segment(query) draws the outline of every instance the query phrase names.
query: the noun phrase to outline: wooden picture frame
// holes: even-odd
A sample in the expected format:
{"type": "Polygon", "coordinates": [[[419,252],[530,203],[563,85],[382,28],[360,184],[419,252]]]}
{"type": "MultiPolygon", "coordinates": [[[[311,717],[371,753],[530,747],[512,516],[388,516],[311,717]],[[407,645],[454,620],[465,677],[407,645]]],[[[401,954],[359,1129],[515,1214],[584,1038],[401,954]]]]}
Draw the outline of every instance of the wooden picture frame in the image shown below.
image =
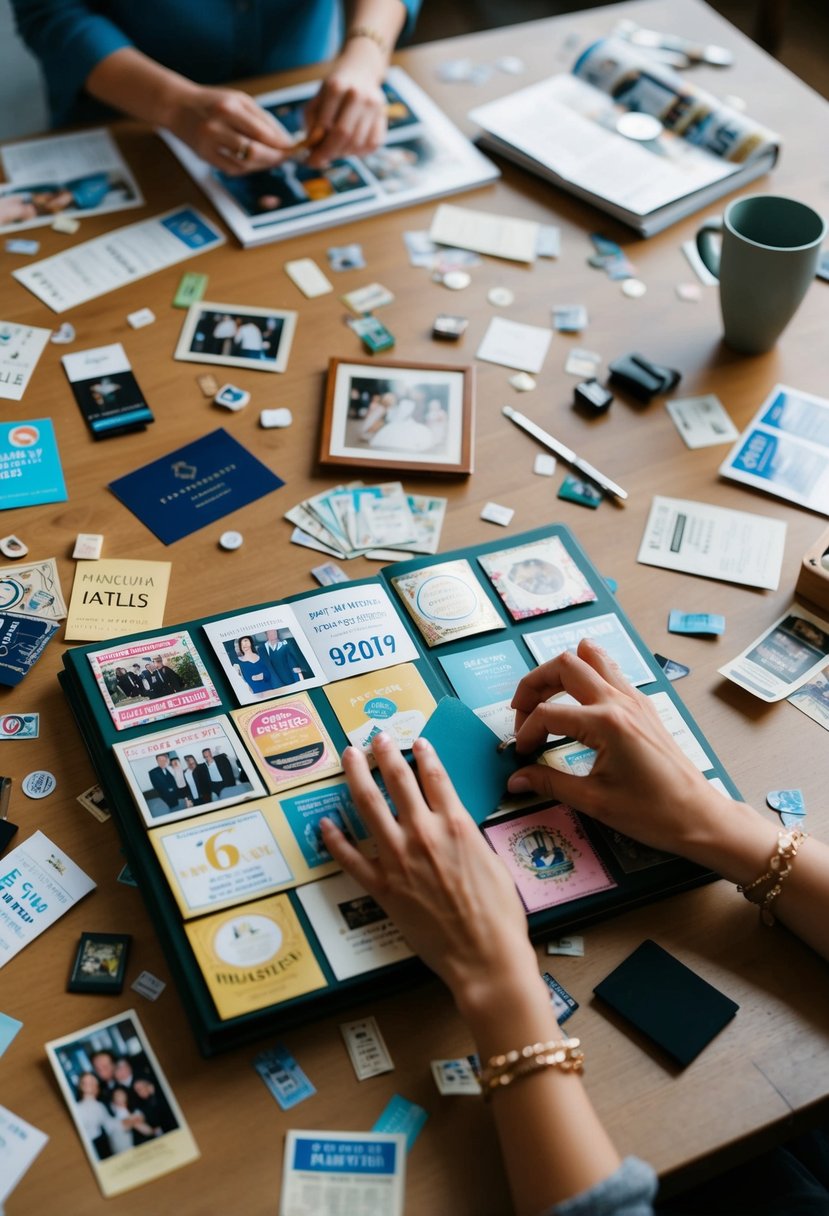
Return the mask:
{"type": "Polygon", "coordinates": [[[320,445],[320,463],[409,473],[466,476],[474,471],[474,367],[433,363],[414,363],[373,359],[345,359],[334,357],[329,362],[320,445]]]}

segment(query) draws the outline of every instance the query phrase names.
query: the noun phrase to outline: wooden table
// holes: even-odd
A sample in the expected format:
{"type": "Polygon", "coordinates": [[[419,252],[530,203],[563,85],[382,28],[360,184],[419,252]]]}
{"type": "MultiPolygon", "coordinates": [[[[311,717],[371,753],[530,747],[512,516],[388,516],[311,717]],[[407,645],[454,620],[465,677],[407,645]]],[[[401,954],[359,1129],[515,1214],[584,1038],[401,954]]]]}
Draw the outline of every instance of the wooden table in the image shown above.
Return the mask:
{"type": "MultiPolygon", "coordinates": [[[[401,232],[429,226],[432,204],[244,253],[233,242],[186,267],[210,274],[209,298],[299,309],[298,335],[286,375],[233,374],[254,400],[240,416],[221,416],[198,392],[195,367],[171,359],[183,316],[171,306],[180,266],[73,311],[77,349],[123,340],[157,421],[145,433],[93,444],[62,374],[59,347],[49,346],[22,403],[5,405],[7,419],[53,416],[70,494],[66,503],[6,513],[1,530],[22,536],[33,559],[57,555],[67,596],[74,574],[70,553],[78,531],[105,533],[105,555],[173,560],[167,622],[233,609],[308,589],[315,555],[290,545],[282,511],[337,479],[314,467],[324,370],[328,356],[358,353],[336,295],[305,301],[281,270],[287,257],[311,256],[324,265],[328,245],[362,242],[369,266],[335,277],[340,290],[378,279],[397,295],[382,317],[397,337],[396,356],[430,361],[448,354],[429,338],[438,311],[459,311],[471,317],[467,336],[451,357],[471,361],[492,310],[485,293],[497,283],[516,292],[511,318],[545,326],[552,303],[584,302],[591,324],[582,338],[555,337],[535,393],[517,399],[502,367],[478,366],[477,471],[461,484],[417,483],[451,498],[442,549],[493,538],[478,512],[489,498],[516,508],[512,532],[554,520],[569,523],[603,572],[618,580],[620,600],[650,645],[693,668],[679,690],[749,801],[760,807],[769,788],[802,786],[814,833],[829,831],[827,739],[821,728],[787,704],[767,706],[720,680],[715,672],[789,605],[801,555],[824,527],[816,516],[716,479],[723,449],[686,450],[660,401],[641,409],[618,400],[605,419],[588,423],[570,408],[574,380],[562,372],[567,347],[584,344],[610,358],[633,349],[683,371],[682,395],[716,392],[742,427],[776,381],[827,392],[826,286],[817,282],[778,347],[764,357],[742,358],[722,347],[716,291],[707,289],[698,305],[679,301],[674,285],[693,278],[679,248],[700,222],[694,218],[645,243],[566,195],[505,164],[503,180],[462,200],[476,207],[561,225],[562,257],[527,267],[486,259],[463,294],[453,295],[408,265],[401,232]],[[107,482],[222,424],[287,481],[279,492],[166,550],[104,487],[107,482]],[[701,499],[784,519],[789,528],[781,587],[776,593],[753,591],[636,565],[638,545],[653,493],[701,499]],[[553,484],[531,475],[536,446],[500,416],[510,399],[632,491],[628,508],[589,511],[557,499],[553,484]],[[635,301],[586,263],[594,229],[622,241],[649,290],[635,301]],[[725,613],[729,631],[714,643],[666,635],[666,613],[671,608],[725,613]],[[296,421],[288,431],[259,430],[259,407],[290,406],[296,421]],[[216,548],[223,526],[242,531],[245,547],[231,554],[216,548]],[[125,314],[147,304],[159,320],[133,333],[125,314]]],[[[39,827],[95,878],[99,889],[2,970],[0,1008],[25,1024],[0,1063],[2,1103],[49,1134],[49,1145],[6,1205],[8,1216],[59,1206],[63,1213],[273,1213],[278,1200],[283,1132],[290,1126],[365,1129],[396,1091],[427,1108],[430,1118],[410,1157],[407,1211],[414,1216],[495,1216],[510,1209],[490,1118],[477,1100],[438,1098],[427,1067],[431,1059],[466,1053],[472,1046],[443,989],[434,981],[352,1012],[377,1015],[397,1069],[358,1085],[331,1017],[284,1036],[319,1092],[292,1114],[283,1115],[251,1067],[255,1047],[206,1061],[198,1055],[172,985],[154,1005],[126,989],[121,999],[64,994],[70,961],[81,930],[128,931],[134,935],[128,986],[142,968],[169,979],[139,893],[115,882],[123,861],[114,823],[98,824],[74,800],[95,779],[56,681],[62,645],[58,639],[18,691],[1,695],[2,711],[40,711],[41,739],[3,743],[2,771],[15,779],[11,813],[23,839],[39,827]],[[43,1054],[42,1044],[133,1005],[139,1013],[201,1148],[201,1162],[108,1204],[102,1200],[43,1054]],[[37,767],[54,772],[58,790],[41,802],[25,799],[19,781],[37,767]]],[[[621,1151],[649,1158],[671,1187],[771,1143],[825,1110],[829,1088],[829,976],[824,965],[783,930],[767,931],[729,885],[720,882],[589,929],[585,959],[554,959],[552,970],[582,1005],[572,1026],[587,1045],[589,1090],[621,1151]],[[593,985],[650,935],[741,1004],[739,1015],[691,1067],[678,1075],[590,1004],[593,985]]],[[[775,176],[753,188],[794,195],[826,212],[827,182],[815,134],[826,127],[827,104],[696,0],[645,0],[418,48],[398,58],[461,125],[470,106],[567,67],[576,35],[604,34],[619,15],[725,44],[737,53],[732,70],[695,69],[695,81],[745,98],[750,112],[782,131],[784,151],[775,176]],[[440,61],[467,55],[484,62],[508,53],[522,56],[528,72],[517,82],[497,73],[483,86],[440,84],[435,74],[440,61]]],[[[207,203],[161,143],[137,123],[116,127],[120,143],[147,195],[147,216],[185,201],[207,203]]],[[[0,252],[0,318],[51,326],[55,317],[8,276],[18,260],[0,252]]],[[[85,220],[79,240],[140,217],[132,214],[85,220]]],[[[41,229],[42,254],[65,248],[72,239],[41,229]]],[[[354,578],[377,569],[361,559],[348,567],[354,578]]]]}

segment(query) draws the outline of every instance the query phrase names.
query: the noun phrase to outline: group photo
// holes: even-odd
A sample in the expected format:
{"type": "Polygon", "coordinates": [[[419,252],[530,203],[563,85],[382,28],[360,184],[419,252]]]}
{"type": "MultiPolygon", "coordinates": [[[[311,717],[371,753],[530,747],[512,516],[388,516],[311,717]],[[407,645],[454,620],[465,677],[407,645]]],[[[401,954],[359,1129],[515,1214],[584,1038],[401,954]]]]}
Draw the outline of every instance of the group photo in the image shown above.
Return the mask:
{"type": "Polygon", "coordinates": [[[127,1016],[93,1028],[73,1041],[56,1046],[50,1053],[84,1146],[94,1161],[101,1161],[124,1153],[167,1134],[179,1127],[174,1100],[168,1095],[134,1021],[127,1016]]]}

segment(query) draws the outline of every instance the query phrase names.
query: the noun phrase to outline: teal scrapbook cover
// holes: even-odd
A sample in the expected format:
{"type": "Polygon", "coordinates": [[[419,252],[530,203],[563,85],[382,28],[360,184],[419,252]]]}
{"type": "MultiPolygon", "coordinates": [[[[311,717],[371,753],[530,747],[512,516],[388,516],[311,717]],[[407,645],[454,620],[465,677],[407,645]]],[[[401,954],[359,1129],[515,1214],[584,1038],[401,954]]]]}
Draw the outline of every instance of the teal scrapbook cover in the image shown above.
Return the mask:
{"type": "MultiPolygon", "coordinates": [[[[198,961],[182,917],[154,848],[136,797],[159,812],[159,825],[181,818],[174,843],[183,849],[200,813],[232,803],[235,831],[270,831],[301,886],[316,876],[304,868],[322,846],[313,812],[317,791],[332,799],[342,778],[316,766],[351,742],[367,748],[376,729],[390,730],[406,745],[421,731],[433,742],[491,847],[504,859],[526,906],[531,937],[560,933],[714,877],[686,861],[655,852],[562,806],[504,799],[505,780],[518,762],[509,743],[513,689],[523,673],[587,635],[597,639],[654,705],[700,771],[736,798],[740,796],[702,732],[599,574],[566,527],[555,525],[449,553],[394,563],[377,576],[109,642],[77,647],[65,653],[61,682],[105,793],[201,1050],[209,1054],[411,981],[422,967],[396,943],[390,926],[370,969],[359,970],[374,909],[343,875],[331,877],[330,858],[320,856],[319,890],[326,893],[325,906],[290,889],[283,893],[323,977],[314,988],[221,1018],[201,947],[198,961]],[[201,732],[217,732],[216,715],[224,715],[239,734],[235,774],[213,755],[202,761],[201,732]],[[275,751],[266,798],[248,793],[240,776],[249,759],[268,750],[275,751]],[[175,779],[154,772],[153,748],[179,761],[175,779]],[[279,800],[284,797],[310,812],[284,823],[279,800]]],[[[268,918],[273,900],[255,898],[263,880],[251,871],[251,903],[240,901],[234,932],[249,928],[253,914],[268,918]]],[[[570,772],[586,772],[587,750],[573,744],[561,753],[570,772]]]]}

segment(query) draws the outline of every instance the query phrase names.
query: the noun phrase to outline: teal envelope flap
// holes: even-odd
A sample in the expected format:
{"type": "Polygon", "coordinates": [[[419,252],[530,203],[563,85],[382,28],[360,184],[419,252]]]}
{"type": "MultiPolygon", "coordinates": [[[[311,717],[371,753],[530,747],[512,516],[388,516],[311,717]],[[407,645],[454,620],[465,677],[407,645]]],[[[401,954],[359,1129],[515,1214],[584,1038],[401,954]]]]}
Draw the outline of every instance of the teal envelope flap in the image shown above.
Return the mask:
{"type": "Polygon", "coordinates": [[[459,797],[477,824],[495,811],[505,791],[508,777],[517,768],[513,746],[504,751],[498,751],[499,738],[458,698],[447,696],[440,700],[420,734],[432,744],[454,785],[459,797]]]}

